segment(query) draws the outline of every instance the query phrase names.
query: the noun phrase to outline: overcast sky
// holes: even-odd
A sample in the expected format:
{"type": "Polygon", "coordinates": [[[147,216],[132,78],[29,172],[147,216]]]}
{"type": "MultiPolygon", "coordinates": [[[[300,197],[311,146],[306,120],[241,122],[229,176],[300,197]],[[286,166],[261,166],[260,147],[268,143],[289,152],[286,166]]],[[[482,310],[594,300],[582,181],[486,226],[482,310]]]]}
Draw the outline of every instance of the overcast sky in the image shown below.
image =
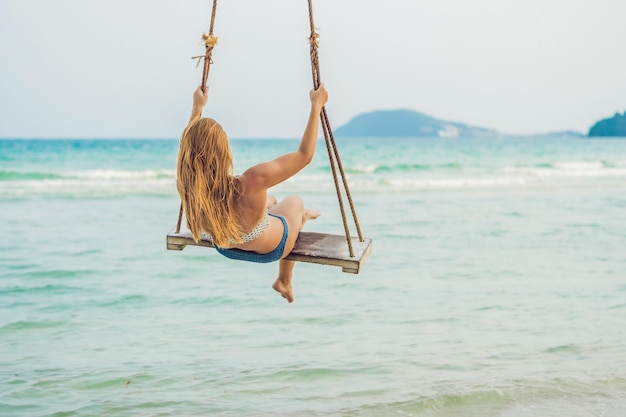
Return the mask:
{"type": "MultiPolygon", "coordinates": [[[[322,76],[330,92],[328,110],[332,126],[338,127],[360,113],[380,109],[408,108],[441,118],[519,134],[571,129],[586,133],[594,121],[626,110],[626,0],[314,0],[316,25],[319,29],[322,76]]],[[[210,0],[185,0],[0,0],[0,137],[139,138],[178,138],[188,118],[193,90],[200,83],[201,71],[189,57],[205,52],[199,38],[209,28],[210,0]]],[[[311,74],[307,38],[309,34],[307,0],[219,0],[215,31],[219,39],[209,80],[210,98],[204,114],[221,122],[231,137],[299,137],[307,117],[311,74]]]]}

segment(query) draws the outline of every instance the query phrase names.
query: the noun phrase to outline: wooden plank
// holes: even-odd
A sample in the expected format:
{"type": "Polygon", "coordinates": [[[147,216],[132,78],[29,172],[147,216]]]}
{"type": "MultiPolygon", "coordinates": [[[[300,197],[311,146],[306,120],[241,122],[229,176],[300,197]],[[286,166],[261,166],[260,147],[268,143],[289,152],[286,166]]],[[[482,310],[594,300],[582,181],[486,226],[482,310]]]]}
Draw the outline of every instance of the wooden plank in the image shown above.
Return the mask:
{"type": "MultiPolygon", "coordinates": [[[[350,258],[348,245],[345,236],[311,232],[300,232],[293,250],[285,259],[301,262],[335,266],[341,267],[343,272],[358,274],[361,268],[368,259],[372,249],[372,239],[365,239],[361,243],[357,237],[351,237],[355,256],[350,258]]],[[[185,229],[177,234],[174,229],[167,235],[166,242],[167,250],[182,250],[188,245],[214,248],[213,244],[209,240],[201,239],[197,244],[193,239],[190,231],[185,229]]]]}
{"type": "Polygon", "coordinates": [[[361,243],[357,237],[351,237],[355,257],[350,257],[348,245],[345,235],[335,235],[311,232],[301,232],[292,251],[286,258],[290,260],[336,266],[342,267],[343,272],[358,274],[362,266],[368,260],[372,247],[372,243],[371,239],[365,239],[361,243]]]}

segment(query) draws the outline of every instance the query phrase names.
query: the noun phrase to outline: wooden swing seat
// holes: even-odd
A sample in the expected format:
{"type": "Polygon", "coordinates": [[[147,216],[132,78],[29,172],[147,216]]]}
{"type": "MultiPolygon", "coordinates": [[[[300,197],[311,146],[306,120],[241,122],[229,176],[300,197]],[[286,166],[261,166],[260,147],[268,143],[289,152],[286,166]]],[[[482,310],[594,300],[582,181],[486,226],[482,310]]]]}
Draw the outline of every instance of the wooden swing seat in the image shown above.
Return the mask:
{"type": "MultiPolygon", "coordinates": [[[[300,232],[293,250],[285,259],[294,261],[341,267],[343,272],[357,274],[369,257],[372,249],[372,240],[365,238],[362,243],[357,237],[351,237],[355,257],[350,257],[346,236],[311,232],[300,232]]],[[[214,248],[213,244],[208,240],[202,239],[196,244],[189,230],[182,228],[178,234],[173,228],[167,236],[166,245],[168,250],[183,250],[187,245],[214,248]]]]}

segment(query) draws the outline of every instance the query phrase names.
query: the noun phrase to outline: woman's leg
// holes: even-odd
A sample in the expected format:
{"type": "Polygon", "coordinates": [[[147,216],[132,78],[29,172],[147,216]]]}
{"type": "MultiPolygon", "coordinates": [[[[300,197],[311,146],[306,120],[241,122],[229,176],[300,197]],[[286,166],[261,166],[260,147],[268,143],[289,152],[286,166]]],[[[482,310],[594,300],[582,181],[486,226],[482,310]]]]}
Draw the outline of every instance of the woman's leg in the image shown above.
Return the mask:
{"type": "Polygon", "coordinates": [[[293,289],[292,284],[293,269],[295,265],[295,261],[280,259],[279,262],[279,269],[277,278],[272,286],[273,289],[278,292],[290,303],[294,301],[293,289]]]}
{"type": "MultiPolygon", "coordinates": [[[[283,255],[283,257],[288,255],[292,251],[300,231],[307,220],[318,218],[321,212],[305,209],[301,198],[297,196],[288,196],[280,202],[269,208],[269,212],[284,217],[287,222],[288,228],[288,236],[283,255]]],[[[294,299],[292,285],[293,268],[296,262],[280,259],[279,266],[278,277],[273,285],[274,290],[278,291],[290,304],[294,299]]]]}

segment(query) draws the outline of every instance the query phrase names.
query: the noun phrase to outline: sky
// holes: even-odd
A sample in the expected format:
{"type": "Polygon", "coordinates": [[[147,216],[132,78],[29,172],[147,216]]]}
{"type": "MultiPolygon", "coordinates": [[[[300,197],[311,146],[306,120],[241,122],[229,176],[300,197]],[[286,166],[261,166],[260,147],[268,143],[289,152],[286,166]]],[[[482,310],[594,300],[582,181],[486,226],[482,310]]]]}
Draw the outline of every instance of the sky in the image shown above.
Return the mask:
{"type": "MultiPolygon", "coordinates": [[[[626,0],[313,0],[316,26],[320,35],[320,59],[322,76],[330,95],[327,109],[332,126],[338,128],[360,113],[383,109],[412,109],[435,117],[519,135],[571,129],[585,134],[595,121],[626,110],[626,0]]],[[[201,34],[208,31],[211,0],[88,0],[0,0],[0,138],[178,138],[190,115],[192,91],[201,83],[202,67],[196,68],[192,56],[204,54],[201,34]]],[[[309,29],[307,0],[219,0],[215,25],[217,40],[209,80],[209,102],[203,114],[219,121],[232,138],[295,138],[301,135],[308,116],[308,93],[312,85],[308,43],[309,29]]]]}

